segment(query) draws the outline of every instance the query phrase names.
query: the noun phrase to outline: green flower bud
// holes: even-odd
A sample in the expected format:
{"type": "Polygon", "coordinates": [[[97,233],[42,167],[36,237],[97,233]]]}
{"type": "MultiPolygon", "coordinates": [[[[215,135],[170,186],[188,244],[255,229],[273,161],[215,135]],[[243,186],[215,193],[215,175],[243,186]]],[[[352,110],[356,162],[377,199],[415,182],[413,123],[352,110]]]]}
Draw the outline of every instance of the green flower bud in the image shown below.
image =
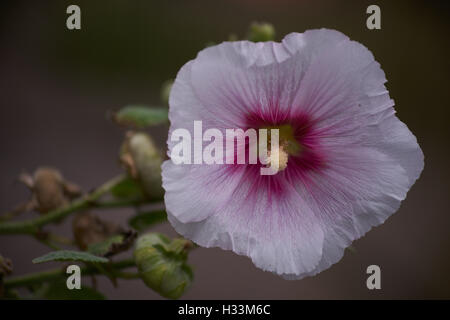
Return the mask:
{"type": "Polygon", "coordinates": [[[186,264],[187,256],[187,248],[193,244],[189,241],[184,239],[177,239],[171,240],[161,234],[155,233],[149,233],[138,238],[134,254],[135,261],[142,279],[146,285],[166,298],[175,299],[179,298],[191,284],[193,277],[192,269],[186,264]]]}
{"type": "Polygon", "coordinates": [[[239,39],[237,35],[233,33],[231,34],[229,34],[228,39],[228,41],[238,41],[239,39]]]}
{"type": "Polygon", "coordinates": [[[266,23],[261,23],[253,22],[250,27],[249,29],[248,36],[248,40],[255,42],[273,41],[275,38],[275,30],[272,24],[266,23]]]}
{"type": "Polygon", "coordinates": [[[150,127],[168,123],[168,111],[167,107],[152,107],[144,105],[127,105],[111,115],[113,121],[120,126],[125,127],[136,129],[144,129],[150,127]]]}
{"type": "Polygon", "coordinates": [[[168,105],[170,93],[173,84],[173,80],[167,80],[163,85],[161,89],[161,101],[166,105],[168,105]]]}
{"type": "Polygon", "coordinates": [[[130,175],[141,183],[143,190],[150,199],[161,199],[163,195],[161,172],[161,165],[163,160],[159,150],[156,147],[150,136],[141,132],[130,132],[128,135],[126,140],[122,147],[121,154],[121,160],[127,167],[130,175]]]}

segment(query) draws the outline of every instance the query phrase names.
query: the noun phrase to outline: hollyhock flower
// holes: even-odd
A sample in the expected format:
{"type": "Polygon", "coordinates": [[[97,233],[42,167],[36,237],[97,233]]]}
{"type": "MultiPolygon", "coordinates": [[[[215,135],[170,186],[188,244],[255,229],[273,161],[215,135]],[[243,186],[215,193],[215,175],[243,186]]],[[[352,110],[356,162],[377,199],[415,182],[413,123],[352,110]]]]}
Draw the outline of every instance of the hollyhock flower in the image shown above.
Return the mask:
{"type": "Polygon", "coordinates": [[[396,116],[392,101],[384,84],[386,80],[384,73],[367,48],[337,31],[323,29],[289,34],[280,42],[251,43],[247,41],[227,42],[202,50],[195,59],[184,65],[179,72],[170,94],[170,110],[169,155],[173,146],[170,135],[176,128],[185,128],[192,131],[194,120],[202,120],[204,128],[256,128],[280,128],[280,154],[284,156],[282,169],[274,175],[260,175],[259,164],[232,165],[222,164],[186,164],[176,165],[169,159],[162,166],[163,186],[165,190],[165,202],[170,222],[180,234],[205,247],[220,247],[251,258],[256,267],[279,274],[288,279],[296,279],[316,274],[340,260],[346,247],[362,236],[372,227],[381,224],[398,209],[408,190],[419,176],[423,168],[423,154],[414,136],[396,116]]]}

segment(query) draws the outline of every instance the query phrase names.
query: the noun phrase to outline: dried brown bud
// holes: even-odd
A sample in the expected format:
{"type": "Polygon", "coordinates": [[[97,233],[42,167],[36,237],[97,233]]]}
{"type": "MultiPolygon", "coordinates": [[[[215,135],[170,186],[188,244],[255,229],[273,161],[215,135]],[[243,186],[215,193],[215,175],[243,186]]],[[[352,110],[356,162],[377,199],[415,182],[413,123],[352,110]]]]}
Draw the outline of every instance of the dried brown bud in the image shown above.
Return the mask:
{"type": "Polygon", "coordinates": [[[127,230],[129,231],[122,232],[116,235],[111,236],[105,240],[100,242],[93,243],[88,246],[87,251],[93,254],[102,256],[106,257],[110,257],[122,252],[127,251],[133,245],[135,240],[137,236],[137,232],[133,230],[127,230]]]}
{"type": "Polygon", "coordinates": [[[22,174],[19,179],[30,188],[33,194],[32,197],[33,208],[42,214],[44,214],[67,204],[72,199],[80,195],[81,191],[79,187],[70,182],[66,182],[59,171],[55,169],[46,167],[41,167],[36,170],[33,176],[26,174],[22,174]]]}
{"type": "Polygon", "coordinates": [[[4,276],[4,275],[8,275],[12,272],[13,268],[13,266],[11,260],[0,255],[0,278],[4,276]]]}
{"type": "Polygon", "coordinates": [[[3,257],[3,256],[0,255],[0,299],[4,297],[5,295],[3,283],[3,279],[5,275],[9,275],[12,272],[13,268],[11,260],[3,257]]]}
{"type": "Polygon", "coordinates": [[[88,212],[83,212],[77,214],[74,218],[72,223],[72,227],[75,240],[80,249],[85,250],[91,244],[103,241],[109,237],[116,234],[120,233],[124,231],[120,226],[112,222],[103,220],[97,216],[88,212]]]}

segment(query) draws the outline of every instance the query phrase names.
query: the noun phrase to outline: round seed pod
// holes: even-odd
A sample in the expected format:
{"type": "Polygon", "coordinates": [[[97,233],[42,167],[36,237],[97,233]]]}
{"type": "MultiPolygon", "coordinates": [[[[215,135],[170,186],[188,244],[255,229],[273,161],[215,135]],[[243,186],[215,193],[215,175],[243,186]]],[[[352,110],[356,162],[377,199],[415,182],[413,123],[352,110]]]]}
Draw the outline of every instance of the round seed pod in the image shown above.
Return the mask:
{"type": "Polygon", "coordinates": [[[138,238],[134,254],[135,261],[142,279],[146,285],[164,297],[172,299],[177,299],[183,294],[190,285],[193,278],[193,274],[191,268],[186,264],[187,256],[187,248],[193,244],[189,241],[184,239],[177,239],[171,240],[161,234],[155,233],[149,233],[138,238]]]}

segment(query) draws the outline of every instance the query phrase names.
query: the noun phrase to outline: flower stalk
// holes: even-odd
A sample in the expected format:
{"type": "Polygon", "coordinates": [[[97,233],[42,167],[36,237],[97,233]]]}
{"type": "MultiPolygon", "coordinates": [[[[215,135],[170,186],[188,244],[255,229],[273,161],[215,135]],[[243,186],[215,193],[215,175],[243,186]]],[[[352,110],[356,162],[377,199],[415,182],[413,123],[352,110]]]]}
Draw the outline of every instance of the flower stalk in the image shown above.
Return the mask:
{"type": "Polygon", "coordinates": [[[144,199],[134,199],[109,202],[97,202],[101,197],[106,194],[115,186],[126,178],[126,175],[120,175],[106,182],[91,193],[72,202],[66,206],[55,210],[37,218],[24,221],[16,221],[0,223],[0,234],[35,234],[39,229],[41,227],[50,223],[58,221],[72,213],[92,208],[104,208],[130,206],[134,206],[148,202],[144,199]]]}
{"type": "MultiPolygon", "coordinates": [[[[18,276],[6,279],[5,278],[4,285],[5,289],[11,289],[17,287],[22,287],[49,281],[53,280],[66,275],[65,270],[61,268],[55,268],[55,269],[18,276]]],[[[111,263],[111,268],[117,271],[113,273],[114,276],[122,278],[122,274],[125,279],[137,278],[134,274],[128,273],[123,273],[118,271],[124,269],[135,266],[134,259],[126,259],[120,261],[111,263]]],[[[81,275],[90,275],[101,274],[100,270],[92,266],[86,266],[81,268],[81,275]]]]}

